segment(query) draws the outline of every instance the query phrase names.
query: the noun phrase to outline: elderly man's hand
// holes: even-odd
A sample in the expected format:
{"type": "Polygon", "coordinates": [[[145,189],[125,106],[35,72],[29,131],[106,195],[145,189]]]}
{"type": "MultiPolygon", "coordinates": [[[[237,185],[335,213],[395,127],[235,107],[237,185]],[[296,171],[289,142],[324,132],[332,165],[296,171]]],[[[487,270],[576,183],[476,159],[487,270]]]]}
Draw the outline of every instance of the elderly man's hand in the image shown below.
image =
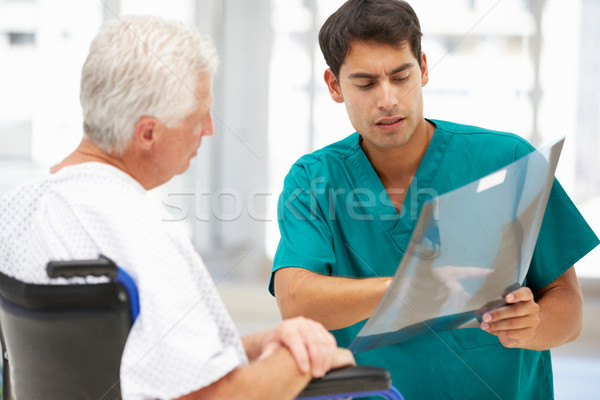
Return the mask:
{"type": "Polygon", "coordinates": [[[301,317],[284,320],[278,327],[268,332],[264,337],[262,344],[262,353],[260,358],[266,357],[282,346],[286,347],[292,354],[300,370],[305,373],[310,371],[313,377],[321,377],[331,369],[354,364],[354,358],[348,350],[338,348],[334,337],[320,323],[301,317]]]}

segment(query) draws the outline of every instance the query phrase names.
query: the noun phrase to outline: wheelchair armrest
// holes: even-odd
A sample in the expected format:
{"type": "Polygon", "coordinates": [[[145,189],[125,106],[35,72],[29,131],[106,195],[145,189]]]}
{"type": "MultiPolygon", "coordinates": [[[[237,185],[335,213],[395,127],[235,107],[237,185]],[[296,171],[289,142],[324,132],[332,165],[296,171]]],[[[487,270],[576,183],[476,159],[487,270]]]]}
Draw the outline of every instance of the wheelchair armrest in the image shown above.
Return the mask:
{"type": "Polygon", "coordinates": [[[76,276],[84,277],[89,275],[96,276],[106,276],[112,280],[117,274],[117,265],[110,259],[102,255],[100,255],[98,259],[85,260],[53,261],[48,262],[47,267],[47,273],[50,278],[55,278],[59,277],[68,278],[76,276]]]}
{"type": "Polygon", "coordinates": [[[367,366],[356,366],[354,367],[347,367],[331,371],[321,378],[313,379],[298,396],[298,399],[321,396],[337,395],[341,394],[379,391],[391,388],[391,378],[389,372],[382,368],[367,366]]]}

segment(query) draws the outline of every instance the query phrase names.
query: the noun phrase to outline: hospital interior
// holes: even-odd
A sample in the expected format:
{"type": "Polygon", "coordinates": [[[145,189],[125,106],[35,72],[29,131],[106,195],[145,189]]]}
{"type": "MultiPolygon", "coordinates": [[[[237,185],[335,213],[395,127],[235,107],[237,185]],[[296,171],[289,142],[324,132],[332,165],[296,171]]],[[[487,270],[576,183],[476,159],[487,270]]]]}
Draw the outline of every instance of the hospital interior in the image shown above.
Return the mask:
{"type": "MultiPolygon", "coordinates": [[[[204,140],[188,171],[147,194],[172,216],[163,223],[183,226],[204,261],[240,333],[244,334],[275,326],[281,319],[275,299],[267,291],[272,262],[278,242],[277,201],[290,166],[300,157],[354,133],[343,105],[332,102],[322,77],[326,66],[318,46],[317,33],[324,20],[344,2],[340,0],[74,0],[0,0],[0,197],[25,180],[48,173],[49,168],[73,150],[82,138],[82,120],[79,99],[80,71],[90,43],[103,21],[129,14],[151,14],[178,19],[212,37],[219,54],[220,65],[213,81],[215,135],[204,140]]],[[[429,82],[423,89],[425,117],[459,122],[518,134],[538,148],[566,136],[556,176],[596,234],[600,236],[600,24],[600,0],[410,0],[423,28],[422,48],[427,56],[430,74],[429,82]]],[[[600,387],[600,248],[595,249],[575,265],[584,297],[583,331],[577,340],[552,350],[556,399],[597,399],[600,387]]]]}

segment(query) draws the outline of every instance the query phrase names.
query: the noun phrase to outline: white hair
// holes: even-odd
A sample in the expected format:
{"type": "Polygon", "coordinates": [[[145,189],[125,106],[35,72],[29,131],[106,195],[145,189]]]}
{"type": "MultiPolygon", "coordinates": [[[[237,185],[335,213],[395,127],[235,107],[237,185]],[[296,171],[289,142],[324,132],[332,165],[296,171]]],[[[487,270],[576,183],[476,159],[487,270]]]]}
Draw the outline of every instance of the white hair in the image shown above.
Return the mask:
{"type": "Polygon", "coordinates": [[[170,127],[177,125],[197,107],[196,84],[201,73],[213,74],[216,70],[218,62],[215,48],[209,38],[185,26],[181,22],[168,20],[154,16],[125,16],[105,22],[91,44],[88,56],[82,70],[80,100],[83,112],[84,135],[104,151],[118,155],[122,153],[133,135],[135,123],[143,116],[153,116],[170,127]]]}

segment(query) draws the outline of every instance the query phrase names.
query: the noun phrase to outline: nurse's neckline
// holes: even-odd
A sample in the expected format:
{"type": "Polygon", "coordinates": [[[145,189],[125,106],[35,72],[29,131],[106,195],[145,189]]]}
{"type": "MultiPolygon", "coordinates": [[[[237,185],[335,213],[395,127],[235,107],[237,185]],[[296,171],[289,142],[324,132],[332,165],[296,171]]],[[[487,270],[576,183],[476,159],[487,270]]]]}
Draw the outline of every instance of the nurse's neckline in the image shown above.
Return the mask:
{"type": "Polygon", "coordinates": [[[373,153],[370,158],[363,146],[363,138],[359,132],[358,144],[361,150],[371,165],[382,182],[406,181],[410,181],[417,171],[425,156],[430,146],[437,127],[435,123],[427,119],[424,119],[426,127],[426,136],[425,143],[418,148],[418,154],[412,160],[408,160],[404,157],[400,158],[396,155],[388,156],[387,159],[372,159],[373,153]]]}

